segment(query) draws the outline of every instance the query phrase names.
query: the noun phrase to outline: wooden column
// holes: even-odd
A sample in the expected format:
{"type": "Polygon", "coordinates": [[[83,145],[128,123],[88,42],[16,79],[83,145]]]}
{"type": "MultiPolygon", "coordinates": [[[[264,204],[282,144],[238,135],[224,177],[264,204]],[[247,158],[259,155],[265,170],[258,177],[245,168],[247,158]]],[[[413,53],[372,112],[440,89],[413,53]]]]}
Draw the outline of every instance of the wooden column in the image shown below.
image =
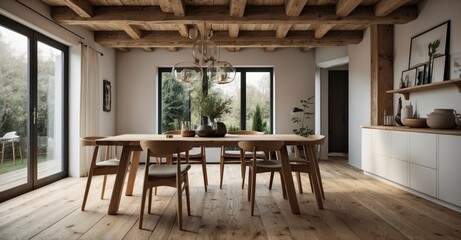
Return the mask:
{"type": "Polygon", "coordinates": [[[394,39],[394,30],[393,25],[373,25],[370,27],[371,37],[371,125],[383,125],[384,121],[384,110],[388,114],[393,115],[393,95],[385,92],[393,89],[393,61],[394,39]]]}

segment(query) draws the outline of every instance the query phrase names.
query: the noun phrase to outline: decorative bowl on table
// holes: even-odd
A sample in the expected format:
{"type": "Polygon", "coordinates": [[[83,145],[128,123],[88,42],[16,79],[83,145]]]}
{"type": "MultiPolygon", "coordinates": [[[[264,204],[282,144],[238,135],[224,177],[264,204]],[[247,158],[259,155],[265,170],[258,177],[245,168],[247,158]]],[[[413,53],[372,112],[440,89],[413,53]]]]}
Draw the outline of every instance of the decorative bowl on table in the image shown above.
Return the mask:
{"type": "Polygon", "coordinates": [[[196,132],[194,131],[196,130],[181,130],[181,136],[184,137],[195,137],[196,132]]]}
{"type": "Polygon", "coordinates": [[[426,120],[428,119],[424,118],[407,118],[403,119],[403,124],[408,127],[413,128],[427,128],[428,126],[426,120]]]}
{"type": "Polygon", "coordinates": [[[204,125],[200,125],[196,130],[196,134],[200,137],[214,137],[216,133],[216,130],[211,127],[212,126],[204,125]]]}

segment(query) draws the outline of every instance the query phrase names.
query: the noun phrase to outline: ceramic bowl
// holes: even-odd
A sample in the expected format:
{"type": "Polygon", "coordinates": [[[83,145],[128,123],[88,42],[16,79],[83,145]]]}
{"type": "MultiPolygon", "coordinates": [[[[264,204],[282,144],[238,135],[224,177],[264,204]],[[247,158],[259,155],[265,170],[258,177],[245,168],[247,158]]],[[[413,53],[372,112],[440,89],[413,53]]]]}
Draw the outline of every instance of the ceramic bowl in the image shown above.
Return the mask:
{"type": "Polygon", "coordinates": [[[424,118],[405,118],[407,119],[403,119],[403,124],[408,127],[413,128],[427,128],[428,126],[426,120],[428,119],[424,118]]]}

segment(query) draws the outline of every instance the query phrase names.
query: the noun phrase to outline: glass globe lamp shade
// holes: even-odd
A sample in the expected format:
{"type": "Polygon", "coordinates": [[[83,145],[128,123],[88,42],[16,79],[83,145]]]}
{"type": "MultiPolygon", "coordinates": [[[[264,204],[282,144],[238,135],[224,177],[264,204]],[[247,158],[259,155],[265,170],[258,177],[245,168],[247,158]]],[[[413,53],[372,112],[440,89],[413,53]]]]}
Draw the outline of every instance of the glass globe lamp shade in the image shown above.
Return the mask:
{"type": "Polygon", "coordinates": [[[236,71],[234,67],[228,62],[224,61],[215,61],[210,64],[207,69],[207,76],[210,81],[214,83],[220,84],[224,84],[229,83],[233,81],[236,75],[236,71]]]}
{"type": "Polygon", "coordinates": [[[214,42],[208,39],[200,39],[202,40],[197,40],[194,44],[192,49],[192,53],[195,59],[201,60],[201,61],[207,63],[205,62],[214,61],[216,58],[217,47],[214,42]]]}
{"type": "Polygon", "coordinates": [[[191,83],[197,81],[201,81],[201,80],[203,76],[203,71],[200,65],[194,62],[180,62],[175,65],[172,69],[172,75],[174,79],[175,80],[182,83],[191,83]]]}

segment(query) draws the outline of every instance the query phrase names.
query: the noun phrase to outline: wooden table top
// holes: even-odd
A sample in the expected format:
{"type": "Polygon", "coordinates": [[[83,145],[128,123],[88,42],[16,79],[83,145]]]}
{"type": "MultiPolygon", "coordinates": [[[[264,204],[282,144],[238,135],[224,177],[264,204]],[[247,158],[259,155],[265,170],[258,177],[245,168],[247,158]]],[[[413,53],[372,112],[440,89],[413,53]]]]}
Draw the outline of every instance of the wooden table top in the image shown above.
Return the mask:
{"type": "Polygon", "coordinates": [[[236,145],[240,141],[250,140],[273,141],[284,141],[286,145],[303,145],[318,144],[319,139],[316,135],[312,135],[306,138],[295,134],[275,134],[253,135],[241,135],[227,134],[223,137],[183,137],[179,135],[173,135],[172,138],[168,138],[163,134],[124,134],[100,139],[96,141],[98,145],[108,145],[139,146],[141,141],[145,140],[168,141],[192,141],[197,143],[197,145],[213,146],[232,145],[236,145]]]}

